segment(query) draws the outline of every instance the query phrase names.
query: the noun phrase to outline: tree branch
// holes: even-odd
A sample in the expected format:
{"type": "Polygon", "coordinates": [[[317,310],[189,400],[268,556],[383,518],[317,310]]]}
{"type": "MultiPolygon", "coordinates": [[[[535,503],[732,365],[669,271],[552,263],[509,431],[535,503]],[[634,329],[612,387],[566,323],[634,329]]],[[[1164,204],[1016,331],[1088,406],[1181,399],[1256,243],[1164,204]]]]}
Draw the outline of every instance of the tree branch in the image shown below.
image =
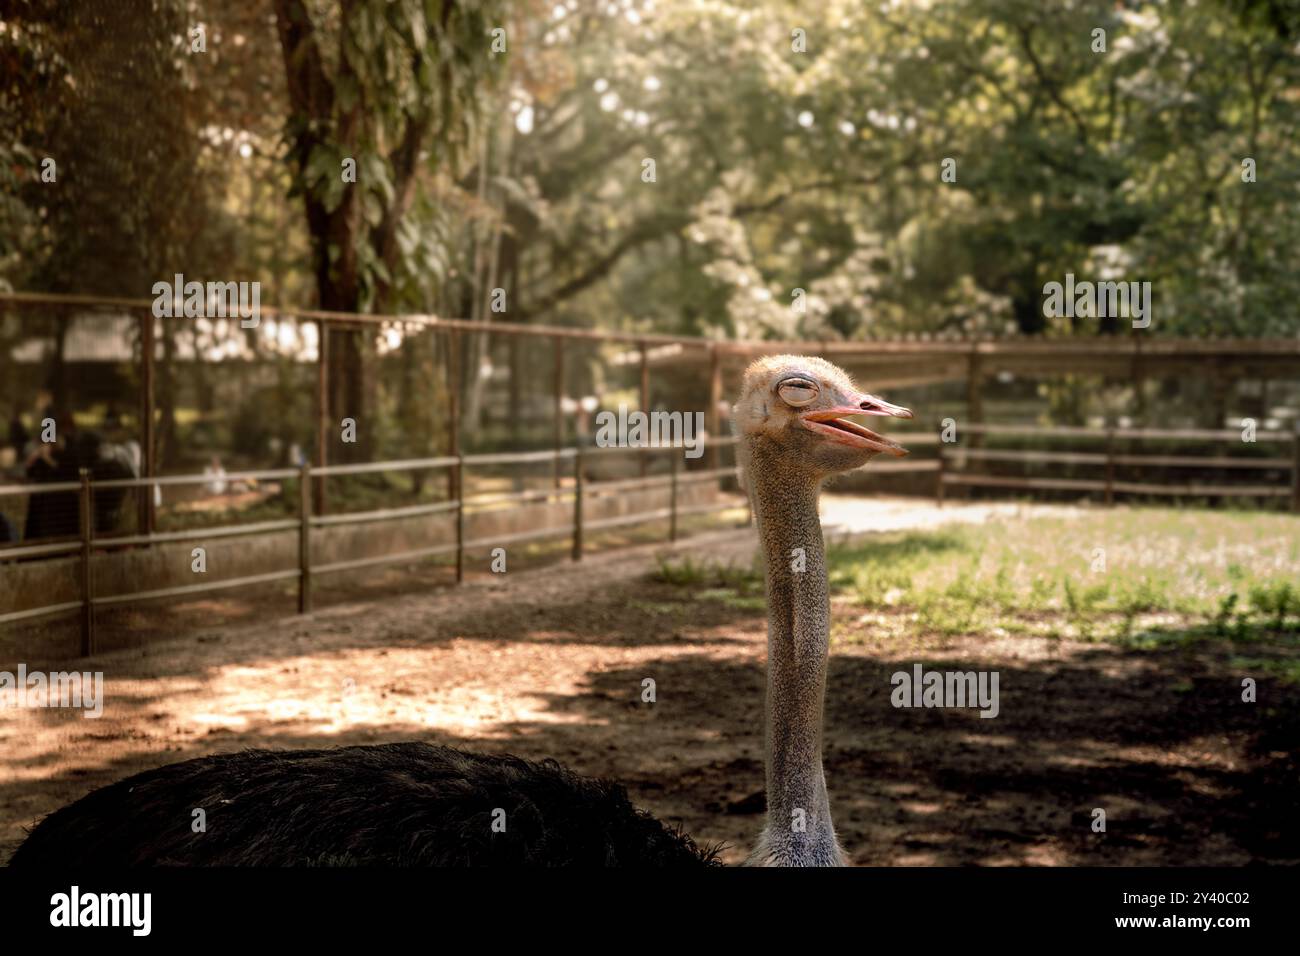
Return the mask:
{"type": "Polygon", "coordinates": [[[1067,103],[1056,84],[1048,77],[1046,69],[1034,50],[1031,42],[1032,30],[1029,26],[1021,25],[1017,28],[1021,41],[1022,47],[1032,66],[1039,83],[1046,91],[1053,102],[1065,112],[1075,125],[1080,143],[1086,145],[1088,141],[1088,133],[1086,125],[1077,111],[1067,103]]]}
{"type": "Polygon", "coordinates": [[[538,298],[535,305],[522,314],[522,320],[545,313],[558,304],[584,290],[606,276],[626,253],[648,242],[656,240],[685,227],[692,220],[688,214],[666,213],[652,216],[635,225],[613,246],[593,262],[586,270],[550,292],[538,298]]]}

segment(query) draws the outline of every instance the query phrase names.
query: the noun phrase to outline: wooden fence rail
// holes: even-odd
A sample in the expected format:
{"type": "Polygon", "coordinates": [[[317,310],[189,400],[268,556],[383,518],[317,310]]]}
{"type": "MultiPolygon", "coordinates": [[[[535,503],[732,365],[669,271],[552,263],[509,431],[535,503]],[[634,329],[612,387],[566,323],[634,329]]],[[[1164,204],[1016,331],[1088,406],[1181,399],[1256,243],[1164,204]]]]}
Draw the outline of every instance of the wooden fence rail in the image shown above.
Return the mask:
{"type": "MultiPolygon", "coordinates": [[[[681,448],[572,448],[542,451],[449,456],[347,465],[247,471],[225,475],[225,479],[299,479],[298,517],[236,525],[98,538],[94,534],[93,495],[99,489],[202,483],[212,476],[186,475],[93,481],[84,469],[79,482],[0,486],[0,497],[78,491],[80,532],[76,539],[0,549],[0,560],[79,554],[79,599],[0,615],[0,625],[80,611],[83,655],[95,651],[95,607],[187,595],[291,579],[298,580],[298,609],[301,614],[312,609],[314,580],[318,575],[454,554],[457,582],[463,579],[465,553],[504,545],[570,536],[572,560],[582,560],[587,532],[667,519],[669,541],[677,541],[680,518],[734,508],[731,502],[682,507],[679,498],[682,485],[726,479],[734,469],[722,466],[684,473],[677,458],[681,448]],[[92,556],[98,550],[293,530],[298,532],[297,567],[221,581],[108,595],[95,595],[92,556]],[[375,472],[447,469],[454,497],[442,502],[330,515],[314,514],[312,484],[325,477],[375,472]],[[378,522],[451,512],[456,518],[454,540],[377,556],[319,564],[311,562],[312,530],[378,522]],[[565,525],[465,540],[466,507],[572,499],[572,522],[565,525]],[[464,473],[472,467],[572,462],[572,486],[464,497],[464,473]],[[584,466],[592,456],[632,451],[643,455],[668,451],[669,474],[589,484],[584,466]],[[592,521],[585,514],[586,499],[637,488],[661,488],[669,491],[669,506],[592,521]]],[[[1300,433],[1260,432],[1257,441],[1292,444],[1291,457],[1243,458],[1239,457],[1121,454],[1115,443],[1127,439],[1241,440],[1238,431],[1062,428],[979,425],[964,430],[991,436],[1086,437],[1105,441],[1105,452],[1003,450],[955,447],[937,434],[915,433],[903,438],[910,445],[937,443],[937,459],[876,462],[872,471],[937,471],[937,504],[942,507],[948,486],[1100,492],[1108,505],[1119,495],[1290,497],[1292,509],[1300,513],[1300,433]],[[1174,485],[1117,480],[1116,467],[1135,465],[1283,470],[1291,473],[1288,485],[1174,485]],[[964,473],[954,467],[967,461],[1000,461],[1104,467],[1104,478],[1031,477],[964,473]]],[[[736,438],[718,438],[714,446],[734,445],[736,438]]]]}
{"type": "Polygon", "coordinates": [[[1300,512],[1300,432],[1257,432],[1254,438],[1259,443],[1291,444],[1291,457],[1250,457],[1120,453],[1115,446],[1120,440],[1242,441],[1242,432],[1235,430],[1157,429],[1092,429],[1076,427],[1008,426],[966,425],[965,431],[984,436],[1026,436],[1060,438],[1091,438],[1105,442],[1103,452],[1012,450],[962,447],[940,440],[938,448],[936,503],[942,507],[949,486],[1101,492],[1107,505],[1113,504],[1117,493],[1158,496],[1290,498],[1292,511],[1300,512]],[[1284,485],[1254,484],[1166,484],[1116,479],[1116,468],[1122,466],[1139,466],[1277,470],[1290,473],[1290,481],[1284,485]],[[1032,464],[1066,464],[1103,467],[1102,478],[1032,477],[962,472],[954,467],[970,461],[1017,462],[1032,464]]]}
{"type": "MultiPolygon", "coordinates": [[[[143,488],[163,484],[196,484],[211,480],[211,475],[186,475],[93,481],[85,468],[78,482],[0,486],[0,497],[78,491],[80,528],[78,539],[0,549],[0,562],[21,558],[78,554],[80,599],[0,614],[0,625],[28,621],[74,611],[81,613],[81,649],[83,656],[95,653],[95,608],[131,602],[197,594],[290,579],[298,580],[298,612],[311,611],[315,578],[319,575],[454,554],[457,583],[463,580],[465,553],[493,547],[570,536],[572,560],[583,559],[585,533],[668,518],[670,540],[677,540],[678,517],[733,509],[733,501],[681,508],[678,503],[678,486],[684,482],[718,481],[735,473],[733,468],[719,468],[679,475],[678,445],[652,448],[567,448],[551,451],[462,455],[345,465],[243,471],[225,475],[225,479],[299,479],[298,517],[241,524],[96,538],[93,517],[93,492],[105,488],[143,488]],[[119,548],[293,530],[298,532],[297,567],[239,578],[107,595],[94,593],[93,553],[119,548]],[[443,502],[318,516],[313,509],[312,483],[324,476],[446,468],[453,476],[454,498],[443,502]],[[320,564],[311,561],[312,530],[356,525],[450,512],[456,515],[454,541],[375,556],[320,564]],[[573,499],[573,525],[559,526],[465,540],[465,507],[567,498],[573,499]],[[463,497],[464,472],[474,466],[532,464],[555,461],[573,461],[573,487],[463,497]],[[627,451],[670,453],[669,475],[588,484],[583,463],[592,455],[627,451]],[[597,521],[584,520],[585,498],[629,488],[632,482],[641,487],[666,489],[670,496],[668,506],[597,521]]],[[[719,438],[715,445],[734,445],[735,438],[719,438]]]]}

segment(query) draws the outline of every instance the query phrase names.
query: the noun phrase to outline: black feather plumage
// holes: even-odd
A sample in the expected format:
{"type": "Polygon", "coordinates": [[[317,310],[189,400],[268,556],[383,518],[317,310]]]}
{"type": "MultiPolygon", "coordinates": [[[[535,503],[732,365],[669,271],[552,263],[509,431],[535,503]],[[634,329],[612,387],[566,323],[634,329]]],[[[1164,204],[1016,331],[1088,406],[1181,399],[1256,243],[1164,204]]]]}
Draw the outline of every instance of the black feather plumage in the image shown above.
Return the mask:
{"type": "Polygon", "coordinates": [[[610,781],[578,776],[552,760],[533,762],[506,755],[480,755],[422,743],[393,744],[285,752],[252,751],[203,757],[147,771],[99,789],[50,815],[36,826],[9,862],[14,866],[74,867],[79,866],[516,866],[651,867],[717,865],[716,849],[703,848],[632,805],[623,787],[610,781]],[[206,814],[206,832],[192,832],[196,808],[206,814]],[[504,809],[505,832],[493,832],[494,811],[504,809]]]}

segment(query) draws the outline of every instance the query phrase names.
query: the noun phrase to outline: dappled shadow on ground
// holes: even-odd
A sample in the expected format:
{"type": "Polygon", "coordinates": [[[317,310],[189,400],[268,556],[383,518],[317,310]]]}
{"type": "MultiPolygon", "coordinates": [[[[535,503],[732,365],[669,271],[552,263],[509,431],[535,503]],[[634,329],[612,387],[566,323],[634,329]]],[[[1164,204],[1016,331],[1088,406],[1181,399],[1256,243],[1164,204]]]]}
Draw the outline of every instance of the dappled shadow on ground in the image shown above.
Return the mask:
{"type": "MultiPolygon", "coordinates": [[[[65,711],[0,712],[0,746],[6,754],[0,789],[1,859],[40,816],[94,788],[149,767],[208,753],[252,747],[297,748],[415,739],[536,758],[554,756],[580,772],[620,779],[640,804],[706,842],[727,842],[726,860],[742,860],[762,822],[765,621],[753,603],[697,594],[643,577],[576,592],[560,575],[556,587],[513,586],[331,611],[317,617],[103,656],[88,665],[106,671],[109,696],[103,721],[84,720],[65,711]]],[[[1222,864],[1298,860],[1300,689],[1277,680],[1241,672],[1230,647],[1207,643],[1145,651],[1027,637],[941,639],[909,659],[889,638],[863,635],[831,656],[825,769],[841,841],[858,864],[1222,864]],[[939,670],[997,670],[1001,712],[984,720],[974,710],[893,708],[890,675],[918,663],[939,670]],[[1241,702],[1243,676],[1257,676],[1259,703],[1241,702]],[[1106,811],[1106,832],[1092,830],[1096,808],[1106,811]]]]}
{"type": "Polygon", "coordinates": [[[1253,859],[1300,860],[1300,848],[1291,825],[1300,795],[1294,750],[1300,736],[1295,689],[1265,679],[1260,685],[1261,704],[1240,701],[1240,675],[1212,655],[1195,660],[1177,651],[1138,654],[1111,648],[1082,649],[1062,660],[989,661],[972,642],[958,641],[955,653],[924,660],[925,669],[958,670],[992,667],[1000,672],[1001,708],[996,719],[981,719],[974,710],[896,709],[888,705],[888,675],[900,667],[868,657],[839,657],[832,668],[828,776],[834,794],[847,797],[848,813],[863,822],[867,845],[853,848],[858,862],[975,863],[1062,863],[1098,865],[1243,863],[1253,859]],[[1093,832],[1094,810],[1106,812],[1106,832],[1093,832]],[[852,691],[864,685],[875,690],[866,698],[852,691]]]}

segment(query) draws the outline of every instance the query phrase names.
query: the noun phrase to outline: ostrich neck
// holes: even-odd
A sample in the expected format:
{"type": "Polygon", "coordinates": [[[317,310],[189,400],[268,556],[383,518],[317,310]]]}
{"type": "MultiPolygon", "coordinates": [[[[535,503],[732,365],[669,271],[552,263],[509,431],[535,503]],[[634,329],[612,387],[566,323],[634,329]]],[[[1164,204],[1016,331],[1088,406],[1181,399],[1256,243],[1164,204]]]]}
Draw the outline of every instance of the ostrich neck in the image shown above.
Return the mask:
{"type": "Polygon", "coordinates": [[[839,863],[839,849],[835,842],[821,760],[823,711],[829,641],[829,599],[823,535],[818,510],[821,479],[779,453],[780,449],[760,439],[748,442],[748,477],[756,526],[765,555],[768,616],[768,661],[765,740],[768,815],[762,850],[780,863],[839,863]]]}

